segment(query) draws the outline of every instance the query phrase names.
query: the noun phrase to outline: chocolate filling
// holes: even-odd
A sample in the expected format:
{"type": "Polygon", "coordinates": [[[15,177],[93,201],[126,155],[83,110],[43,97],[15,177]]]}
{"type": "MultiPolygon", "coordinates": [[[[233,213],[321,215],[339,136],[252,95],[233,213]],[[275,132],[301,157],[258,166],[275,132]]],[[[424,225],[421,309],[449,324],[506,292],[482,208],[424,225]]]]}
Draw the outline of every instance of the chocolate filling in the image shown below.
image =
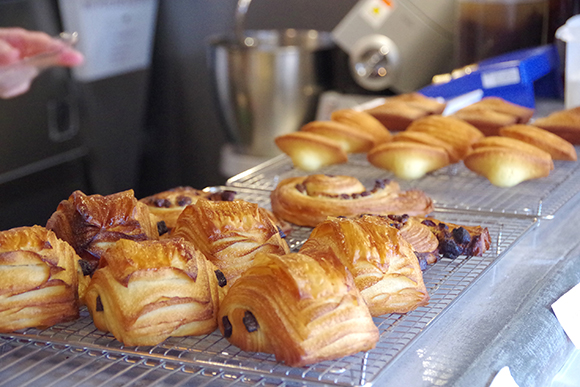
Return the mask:
{"type": "Polygon", "coordinates": [[[223,287],[227,285],[227,280],[223,272],[218,269],[219,270],[215,270],[215,274],[218,281],[218,285],[221,287],[223,287]]]}
{"type": "Polygon", "coordinates": [[[100,294],[96,299],[96,310],[97,312],[101,312],[105,310],[104,309],[101,299],[100,294]]]}
{"type": "Polygon", "coordinates": [[[259,325],[255,317],[250,311],[246,311],[243,318],[243,322],[248,332],[253,332],[259,329],[259,325]]]}
{"type": "Polygon", "coordinates": [[[232,329],[233,329],[228,317],[227,316],[223,316],[222,319],[222,323],[224,330],[224,337],[227,338],[231,337],[232,333],[232,329]]]}

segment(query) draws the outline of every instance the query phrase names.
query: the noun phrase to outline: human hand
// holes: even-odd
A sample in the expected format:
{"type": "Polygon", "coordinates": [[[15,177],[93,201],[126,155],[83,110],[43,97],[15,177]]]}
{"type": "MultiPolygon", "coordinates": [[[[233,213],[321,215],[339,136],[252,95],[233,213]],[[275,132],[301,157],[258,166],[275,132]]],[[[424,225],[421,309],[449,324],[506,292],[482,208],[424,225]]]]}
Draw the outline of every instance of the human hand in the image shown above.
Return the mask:
{"type": "Polygon", "coordinates": [[[83,55],[63,41],[53,38],[44,32],[30,31],[20,28],[0,28],[0,98],[10,98],[24,93],[29,90],[31,83],[43,68],[53,66],[74,67],[83,63],[84,59],[83,55]],[[42,68],[32,62],[25,59],[41,54],[51,54],[42,58],[42,68]]]}

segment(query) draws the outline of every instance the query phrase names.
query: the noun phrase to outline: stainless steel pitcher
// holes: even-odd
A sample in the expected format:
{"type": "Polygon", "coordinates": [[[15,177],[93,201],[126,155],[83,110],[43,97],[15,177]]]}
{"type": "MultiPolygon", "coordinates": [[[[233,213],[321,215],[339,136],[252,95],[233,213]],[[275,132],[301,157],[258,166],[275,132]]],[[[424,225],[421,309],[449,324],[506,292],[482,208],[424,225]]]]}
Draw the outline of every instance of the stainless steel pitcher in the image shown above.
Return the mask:
{"type": "Polygon", "coordinates": [[[305,123],[313,119],[315,114],[317,98],[323,89],[324,66],[323,53],[333,46],[330,33],[311,30],[246,30],[242,37],[214,39],[210,44],[210,54],[215,93],[230,141],[235,145],[239,153],[261,157],[271,157],[280,153],[274,142],[274,137],[297,130],[305,123]]]}

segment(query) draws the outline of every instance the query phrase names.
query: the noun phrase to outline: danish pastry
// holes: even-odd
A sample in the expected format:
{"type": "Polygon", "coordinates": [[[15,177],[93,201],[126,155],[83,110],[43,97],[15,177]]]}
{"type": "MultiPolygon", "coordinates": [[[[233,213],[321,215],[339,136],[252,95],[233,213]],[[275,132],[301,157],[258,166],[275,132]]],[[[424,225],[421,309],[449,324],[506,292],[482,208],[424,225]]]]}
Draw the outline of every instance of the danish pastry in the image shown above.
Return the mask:
{"type": "Polygon", "coordinates": [[[222,271],[229,283],[233,284],[238,277],[252,265],[255,255],[259,252],[267,252],[279,254],[289,253],[289,246],[280,233],[278,229],[265,210],[256,204],[240,200],[229,202],[214,202],[206,200],[201,200],[185,208],[178,219],[173,235],[177,238],[181,237],[191,242],[213,263],[222,271]]]}
{"type": "Polygon", "coordinates": [[[198,335],[211,333],[217,326],[216,318],[220,300],[225,293],[226,281],[216,267],[212,264],[190,243],[179,239],[153,240],[137,242],[121,238],[103,254],[86,292],[85,301],[97,329],[106,332],[111,332],[117,340],[128,346],[153,346],[172,336],[198,335]]]}
{"type": "Polygon", "coordinates": [[[338,142],[346,153],[361,153],[366,152],[374,146],[375,142],[374,136],[367,132],[358,128],[335,121],[313,121],[304,125],[300,130],[306,132],[319,134],[334,140],[338,142]]]}
{"type": "Polygon", "coordinates": [[[518,124],[501,128],[499,132],[501,136],[509,137],[523,141],[539,148],[549,153],[554,160],[558,160],[577,161],[577,154],[573,145],[565,139],[544,129],[531,125],[518,124]]]}
{"type": "Polygon", "coordinates": [[[54,232],[61,239],[69,243],[83,260],[94,270],[98,264],[99,258],[106,249],[119,239],[129,239],[139,241],[159,238],[157,226],[152,222],[148,206],[135,198],[133,190],[129,190],[104,196],[96,194],[88,196],[80,191],[73,192],[69,198],[60,202],[56,210],[47,222],[46,227],[54,232]]]}
{"type": "Polygon", "coordinates": [[[395,176],[406,180],[417,179],[432,171],[439,169],[450,164],[449,157],[445,149],[440,147],[415,142],[398,141],[381,144],[373,148],[367,155],[368,162],[376,167],[393,172],[395,176]]]}
{"type": "Polygon", "coordinates": [[[384,126],[393,131],[402,131],[406,129],[412,121],[433,114],[440,114],[444,111],[446,104],[439,101],[433,98],[427,97],[420,93],[412,92],[398,95],[386,98],[383,104],[365,111],[379,120],[384,126]]]}
{"type": "Polygon", "coordinates": [[[297,225],[314,227],[329,217],[344,216],[348,217],[364,214],[394,214],[425,215],[433,211],[433,202],[423,191],[417,190],[402,191],[398,183],[387,179],[376,181],[374,187],[369,190],[357,179],[351,176],[314,174],[309,176],[292,177],[281,180],[270,195],[272,210],[276,216],[297,225]]]}
{"type": "Polygon", "coordinates": [[[218,317],[219,330],[230,342],[245,351],[270,353],[288,366],[299,367],[327,360],[336,359],[374,348],[379,338],[379,333],[366,306],[349,273],[339,264],[330,259],[316,260],[304,254],[292,253],[282,256],[270,253],[260,253],[251,267],[234,283],[222,302],[218,317]]]}
{"type": "Polygon", "coordinates": [[[390,140],[391,134],[387,127],[386,127],[374,117],[366,112],[358,111],[351,109],[342,109],[331,112],[331,120],[337,122],[345,124],[349,126],[354,127],[372,136],[374,140],[374,145],[390,140]]]}
{"type": "Polygon", "coordinates": [[[331,218],[316,226],[309,237],[300,249],[300,253],[319,259],[333,255],[352,273],[356,285],[369,308],[371,315],[377,316],[389,313],[405,313],[427,304],[429,296],[425,287],[419,262],[409,242],[402,237],[398,230],[377,217],[365,215],[355,219],[341,218],[331,218]]]}
{"type": "Polygon", "coordinates": [[[290,157],[295,167],[307,171],[314,171],[325,166],[344,163],[348,161],[348,156],[338,141],[319,134],[303,131],[299,131],[279,136],[274,139],[276,146],[290,157]]]}
{"type": "Polygon", "coordinates": [[[41,226],[15,228],[0,232],[0,332],[8,332],[31,327],[47,327],[58,323],[76,320],[79,315],[78,290],[78,280],[81,275],[78,262],[79,258],[71,246],[56,237],[54,233],[41,226]]]}
{"type": "Polygon", "coordinates": [[[533,125],[539,127],[555,134],[569,142],[576,145],[580,144],[580,107],[568,109],[554,112],[545,117],[537,118],[533,123],[533,125]]]}

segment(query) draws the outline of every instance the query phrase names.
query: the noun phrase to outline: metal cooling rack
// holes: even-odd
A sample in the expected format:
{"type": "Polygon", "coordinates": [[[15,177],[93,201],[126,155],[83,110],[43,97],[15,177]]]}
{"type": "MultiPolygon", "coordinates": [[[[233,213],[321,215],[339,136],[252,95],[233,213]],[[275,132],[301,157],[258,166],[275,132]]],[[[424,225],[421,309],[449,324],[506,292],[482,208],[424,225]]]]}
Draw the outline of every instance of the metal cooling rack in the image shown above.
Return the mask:
{"type": "MultiPolygon", "coordinates": [[[[402,189],[406,190],[411,188],[420,189],[433,199],[436,209],[444,209],[456,211],[466,211],[485,212],[493,214],[513,214],[547,218],[552,218],[556,212],[561,207],[580,190],[580,162],[554,161],[555,167],[548,177],[526,181],[510,188],[502,188],[494,186],[485,178],[470,171],[461,162],[435,171],[418,180],[406,181],[398,179],[390,172],[375,167],[366,162],[366,154],[354,154],[346,164],[333,165],[322,168],[316,173],[356,176],[365,186],[373,188],[374,180],[388,178],[398,181],[402,189]]],[[[308,175],[310,173],[294,168],[289,156],[281,155],[277,157],[229,179],[226,185],[234,187],[245,187],[272,191],[283,178],[308,175]]],[[[580,147],[575,148],[580,155],[580,147]]]]}
{"type": "MultiPolygon", "coordinates": [[[[63,379],[53,385],[63,385],[73,377],[80,380],[79,385],[90,379],[91,385],[142,385],[151,383],[157,385],[181,385],[195,381],[194,385],[293,386],[303,385],[370,386],[408,344],[422,334],[428,324],[432,321],[523,235],[536,223],[536,219],[524,216],[492,216],[483,213],[478,215],[444,212],[433,214],[437,219],[462,225],[480,225],[489,229],[492,239],[492,247],[481,257],[442,259],[424,271],[424,280],[431,298],[429,305],[403,315],[393,314],[373,318],[380,331],[380,339],[375,349],[340,359],[318,363],[308,367],[293,368],[277,362],[273,355],[245,352],[232,345],[217,331],[206,336],[173,337],[154,347],[125,347],[111,335],[98,331],[86,309],[82,310],[78,320],[44,329],[30,329],[0,336],[5,340],[0,349],[0,386],[49,385],[45,380],[63,379]],[[34,369],[36,377],[30,382],[26,369],[34,369]]],[[[255,202],[269,209],[269,191],[238,187],[237,197],[255,202]]],[[[288,242],[295,251],[311,233],[309,228],[295,227],[288,237],[288,242]]]]}

